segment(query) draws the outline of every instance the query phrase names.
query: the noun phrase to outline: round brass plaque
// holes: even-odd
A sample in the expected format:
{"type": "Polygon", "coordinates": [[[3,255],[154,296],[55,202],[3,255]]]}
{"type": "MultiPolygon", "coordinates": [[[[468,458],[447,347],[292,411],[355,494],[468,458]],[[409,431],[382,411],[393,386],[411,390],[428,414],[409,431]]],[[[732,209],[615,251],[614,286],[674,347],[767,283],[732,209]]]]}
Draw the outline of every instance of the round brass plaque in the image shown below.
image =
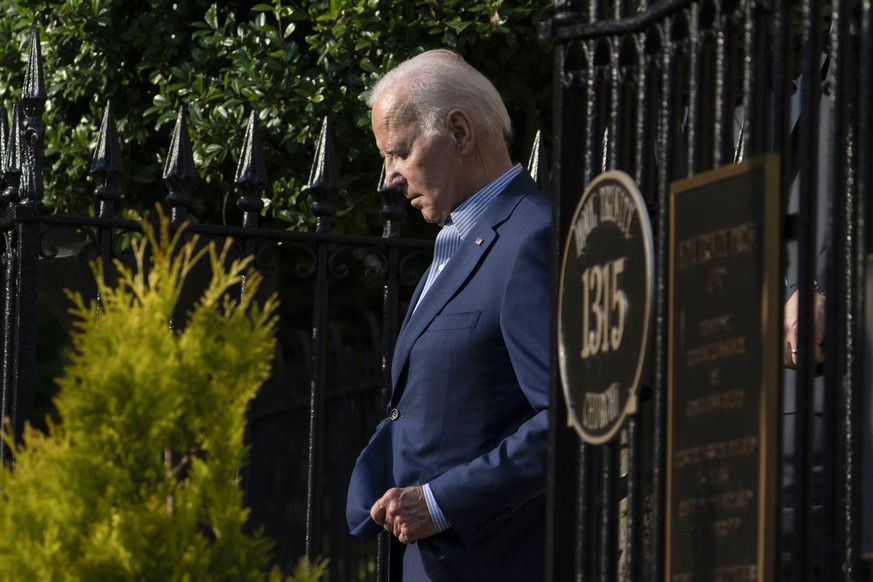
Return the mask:
{"type": "Polygon", "coordinates": [[[622,425],[627,415],[636,411],[638,387],[646,357],[653,300],[653,246],[651,225],[644,201],[635,182],[624,172],[613,170],[600,175],[586,189],[573,216],[563,253],[559,289],[558,324],[558,351],[560,376],[569,413],[569,422],[586,442],[599,445],[612,439],[622,425]]]}

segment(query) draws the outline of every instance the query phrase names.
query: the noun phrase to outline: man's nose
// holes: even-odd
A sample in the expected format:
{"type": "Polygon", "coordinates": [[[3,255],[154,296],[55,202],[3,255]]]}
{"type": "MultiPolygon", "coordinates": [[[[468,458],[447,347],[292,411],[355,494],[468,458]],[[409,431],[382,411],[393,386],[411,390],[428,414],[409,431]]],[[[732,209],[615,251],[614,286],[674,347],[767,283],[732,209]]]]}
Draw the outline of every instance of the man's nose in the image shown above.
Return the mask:
{"type": "Polygon", "coordinates": [[[389,188],[401,185],[403,183],[403,179],[397,168],[395,163],[391,159],[386,159],[383,165],[383,175],[384,179],[383,182],[385,187],[389,188]]]}

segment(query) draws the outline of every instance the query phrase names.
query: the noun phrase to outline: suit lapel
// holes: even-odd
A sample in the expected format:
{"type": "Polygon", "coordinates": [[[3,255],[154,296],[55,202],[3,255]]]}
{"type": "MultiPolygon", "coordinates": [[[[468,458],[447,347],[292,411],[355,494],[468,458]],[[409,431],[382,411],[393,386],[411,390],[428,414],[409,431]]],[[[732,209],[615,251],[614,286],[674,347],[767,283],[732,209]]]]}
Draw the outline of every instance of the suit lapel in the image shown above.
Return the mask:
{"type": "MultiPolygon", "coordinates": [[[[416,289],[412,302],[397,340],[392,367],[392,383],[396,392],[397,383],[410,351],[417,339],[452,298],[463,284],[473,273],[498,237],[496,227],[508,218],[517,204],[526,193],[536,188],[535,183],[526,173],[522,173],[508,185],[493,201],[477,223],[462,242],[443,271],[431,286],[423,302],[412,311],[422,291],[424,276],[416,289]]],[[[399,393],[392,398],[392,403],[397,401],[399,393]]]]}
{"type": "Polygon", "coordinates": [[[487,229],[480,227],[476,228],[471,232],[471,236],[464,240],[442,272],[432,285],[423,301],[408,317],[399,335],[396,349],[392,377],[395,382],[413,344],[474,270],[493,242],[496,238],[496,232],[488,225],[487,229]],[[478,238],[484,241],[478,245],[474,242],[478,238]]]}

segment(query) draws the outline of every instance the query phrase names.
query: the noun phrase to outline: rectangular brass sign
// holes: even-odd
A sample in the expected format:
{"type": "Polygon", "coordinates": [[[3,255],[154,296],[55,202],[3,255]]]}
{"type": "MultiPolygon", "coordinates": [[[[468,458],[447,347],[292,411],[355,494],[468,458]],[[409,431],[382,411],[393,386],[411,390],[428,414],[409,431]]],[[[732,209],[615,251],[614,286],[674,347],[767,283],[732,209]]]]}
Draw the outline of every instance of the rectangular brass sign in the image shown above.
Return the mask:
{"type": "Polygon", "coordinates": [[[698,175],[672,184],[670,204],[667,491],[666,581],[675,582],[706,581],[740,582],[773,580],[776,566],[778,393],[781,354],[779,339],[782,287],[778,156],[770,155],[698,175]]]}

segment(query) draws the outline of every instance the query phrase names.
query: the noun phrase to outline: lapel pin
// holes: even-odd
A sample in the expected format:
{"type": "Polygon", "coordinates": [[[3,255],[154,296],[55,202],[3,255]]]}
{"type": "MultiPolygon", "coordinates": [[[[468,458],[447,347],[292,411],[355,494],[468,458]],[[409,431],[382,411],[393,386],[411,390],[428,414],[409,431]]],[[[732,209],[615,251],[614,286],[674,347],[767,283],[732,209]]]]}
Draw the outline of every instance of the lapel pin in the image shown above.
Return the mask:
{"type": "Polygon", "coordinates": [[[484,242],[482,238],[478,238],[475,240],[475,244],[479,246],[481,246],[483,242],[484,242]]]}

